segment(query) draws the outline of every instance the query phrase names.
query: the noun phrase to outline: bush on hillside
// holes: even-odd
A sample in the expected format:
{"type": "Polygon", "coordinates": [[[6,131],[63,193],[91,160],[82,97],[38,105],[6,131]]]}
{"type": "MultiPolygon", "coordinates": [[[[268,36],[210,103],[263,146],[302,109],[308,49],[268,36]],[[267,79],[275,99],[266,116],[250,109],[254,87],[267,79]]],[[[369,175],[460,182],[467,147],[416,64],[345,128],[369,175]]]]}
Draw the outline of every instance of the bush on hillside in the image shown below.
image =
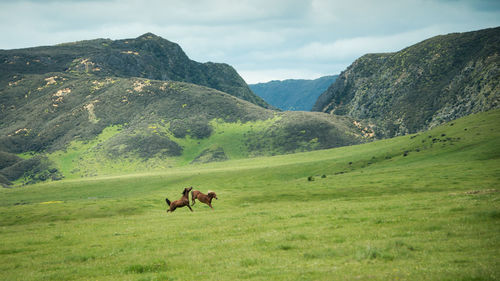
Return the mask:
{"type": "Polygon", "coordinates": [[[0,186],[5,187],[10,187],[8,186],[12,184],[4,175],[0,174],[0,186]]]}
{"type": "Polygon", "coordinates": [[[192,138],[199,139],[207,138],[211,136],[213,130],[207,120],[203,120],[191,118],[185,119],[177,119],[173,120],[170,124],[170,130],[174,135],[175,137],[179,138],[183,138],[187,135],[191,136],[192,138]]]}
{"type": "Polygon", "coordinates": [[[0,174],[2,174],[8,181],[14,181],[24,177],[24,184],[30,184],[48,180],[50,179],[55,180],[59,180],[63,178],[62,174],[55,168],[51,167],[52,163],[48,159],[47,157],[35,156],[35,157],[28,159],[20,161],[10,166],[0,170],[0,174]]]}
{"type": "Polygon", "coordinates": [[[152,134],[150,135],[138,135],[132,136],[127,140],[126,145],[139,154],[140,157],[148,159],[153,157],[159,153],[169,156],[180,156],[182,153],[182,147],[173,141],[169,139],[167,135],[152,134]]]}
{"type": "Polygon", "coordinates": [[[11,166],[16,163],[22,160],[22,159],[15,155],[16,154],[9,153],[2,151],[0,151],[0,170],[1,170],[7,167],[11,166]]]}
{"type": "Polygon", "coordinates": [[[121,157],[135,152],[140,158],[147,159],[160,155],[167,156],[180,156],[183,150],[182,147],[172,140],[164,133],[153,133],[149,134],[141,134],[129,135],[121,134],[113,137],[107,145],[107,149],[109,157],[121,157]]]}
{"type": "Polygon", "coordinates": [[[20,178],[24,175],[24,173],[37,167],[41,164],[40,157],[34,157],[29,159],[28,159],[15,163],[15,164],[5,168],[0,171],[8,180],[12,181],[16,180],[20,178]]]}

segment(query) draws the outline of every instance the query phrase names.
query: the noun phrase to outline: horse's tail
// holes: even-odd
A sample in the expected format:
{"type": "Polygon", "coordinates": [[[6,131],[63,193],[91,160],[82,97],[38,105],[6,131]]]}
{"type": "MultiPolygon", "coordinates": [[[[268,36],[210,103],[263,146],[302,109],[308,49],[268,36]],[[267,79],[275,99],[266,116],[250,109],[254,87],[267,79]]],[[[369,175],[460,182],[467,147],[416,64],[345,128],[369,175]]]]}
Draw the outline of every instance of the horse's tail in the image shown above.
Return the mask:
{"type": "Polygon", "coordinates": [[[170,206],[171,202],[167,197],[166,199],[165,199],[168,206],[170,206]]]}

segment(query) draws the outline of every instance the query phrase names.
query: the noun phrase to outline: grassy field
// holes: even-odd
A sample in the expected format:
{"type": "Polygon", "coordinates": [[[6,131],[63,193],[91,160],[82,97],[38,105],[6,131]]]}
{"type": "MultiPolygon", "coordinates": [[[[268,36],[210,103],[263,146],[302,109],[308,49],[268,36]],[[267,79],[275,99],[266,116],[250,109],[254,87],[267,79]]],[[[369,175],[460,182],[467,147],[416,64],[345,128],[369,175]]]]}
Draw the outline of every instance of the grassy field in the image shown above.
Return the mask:
{"type": "Polygon", "coordinates": [[[500,110],[465,117],[423,133],[349,147],[280,156],[237,160],[167,169],[161,172],[66,180],[0,191],[0,280],[344,280],[500,280],[500,144],[500,110]],[[191,186],[206,193],[209,189],[217,192],[219,200],[213,202],[214,210],[200,203],[193,206],[194,213],[183,207],[167,215],[164,198],[179,199],[182,188],[191,186]]]}

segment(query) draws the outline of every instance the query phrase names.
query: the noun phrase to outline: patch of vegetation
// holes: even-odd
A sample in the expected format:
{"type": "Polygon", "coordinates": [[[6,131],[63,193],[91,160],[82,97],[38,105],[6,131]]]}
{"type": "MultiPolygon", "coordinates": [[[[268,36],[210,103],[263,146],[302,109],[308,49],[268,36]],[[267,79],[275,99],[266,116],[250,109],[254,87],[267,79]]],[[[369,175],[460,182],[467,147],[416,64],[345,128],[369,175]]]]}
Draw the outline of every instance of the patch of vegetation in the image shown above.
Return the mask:
{"type": "Polygon", "coordinates": [[[184,138],[189,135],[191,138],[198,139],[202,139],[207,138],[211,135],[213,130],[210,125],[208,120],[201,120],[197,118],[186,118],[184,119],[175,119],[170,122],[170,127],[169,129],[173,134],[176,138],[184,138]]]}
{"type": "Polygon", "coordinates": [[[182,153],[182,148],[165,134],[149,134],[145,135],[139,134],[133,135],[125,135],[118,137],[112,139],[112,143],[116,141],[117,145],[110,144],[111,147],[108,152],[111,157],[121,157],[125,155],[130,155],[130,153],[137,153],[139,158],[147,159],[152,158],[157,155],[166,156],[180,156],[182,153]]]}
{"type": "Polygon", "coordinates": [[[144,265],[137,264],[128,266],[125,271],[127,273],[133,273],[140,274],[154,272],[160,272],[167,271],[168,268],[165,262],[158,262],[156,263],[144,265]]]}
{"type": "Polygon", "coordinates": [[[208,148],[201,152],[201,154],[196,157],[191,163],[205,163],[219,161],[224,161],[228,160],[228,158],[224,151],[222,147],[214,146],[216,147],[212,147],[208,148]]]}
{"type": "Polygon", "coordinates": [[[0,186],[2,187],[6,187],[6,188],[10,186],[11,185],[13,184],[4,176],[4,175],[0,173],[0,186]]]}
{"type": "Polygon", "coordinates": [[[53,167],[53,163],[50,162],[47,157],[37,156],[32,158],[27,159],[16,162],[14,164],[0,170],[0,175],[2,175],[3,181],[1,178],[3,184],[10,185],[10,181],[15,181],[20,180],[24,184],[32,184],[49,180],[60,180],[63,178],[62,174],[57,170],[59,169],[53,167]]]}
{"type": "Polygon", "coordinates": [[[0,170],[1,170],[7,167],[11,166],[16,163],[23,160],[14,154],[1,151],[0,152],[0,170]]]}
{"type": "Polygon", "coordinates": [[[364,138],[359,135],[356,136],[357,130],[347,119],[342,120],[338,117],[333,116],[317,115],[313,113],[299,112],[286,112],[281,115],[281,118],[267,129],[262,131],[249,134],[248,146],[248,150],[257,155],[269,155],[265,152],[272,151],[276,154],[282,154],[323,149],[359,143],[364,138]]]}

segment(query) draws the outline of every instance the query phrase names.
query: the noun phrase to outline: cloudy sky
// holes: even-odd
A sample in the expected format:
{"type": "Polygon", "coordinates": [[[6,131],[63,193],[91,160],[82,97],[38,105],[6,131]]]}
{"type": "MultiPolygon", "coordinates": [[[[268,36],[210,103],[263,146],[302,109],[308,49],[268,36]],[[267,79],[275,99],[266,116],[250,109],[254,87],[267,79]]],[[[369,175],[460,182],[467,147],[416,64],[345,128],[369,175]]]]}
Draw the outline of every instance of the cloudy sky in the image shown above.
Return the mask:
{"type": "Polygon", "coordinates": [[[123,39],[137,37],[147,32],[151,32],[180,45],[191,59],[201,62],[211,61],[228,63],[233,66],[248,83],[295,78],[313,79],[325,75],[338,74],[360,56],[366,53],[396,51],[435,35],[467,31],[500,26],[500,0],[280,0],[106,0],[102,1],[94,0],[0,0],[0,49],[11,49],[99,38],[123,39]]]}

